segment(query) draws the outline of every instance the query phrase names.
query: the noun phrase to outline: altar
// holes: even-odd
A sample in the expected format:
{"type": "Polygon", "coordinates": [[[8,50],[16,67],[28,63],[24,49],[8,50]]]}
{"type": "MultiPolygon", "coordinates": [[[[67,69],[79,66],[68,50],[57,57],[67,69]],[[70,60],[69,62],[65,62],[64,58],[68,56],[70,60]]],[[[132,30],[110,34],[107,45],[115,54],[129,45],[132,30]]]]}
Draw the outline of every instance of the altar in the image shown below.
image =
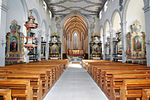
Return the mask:
{"type": "Polygon", "coordinates": [[[84,50],[82,49],[76,49],[78,50],[74,49],[69,49],[68,52],[68,56],[84,56],[84,50]]]}
{"type": "Polygon", "coordinates": [[[84,56],[84,50],[82,49],[69,49],[68,52],[68,57],[70,62],[73,63],[81,63],[81,61],[84,56]]]}

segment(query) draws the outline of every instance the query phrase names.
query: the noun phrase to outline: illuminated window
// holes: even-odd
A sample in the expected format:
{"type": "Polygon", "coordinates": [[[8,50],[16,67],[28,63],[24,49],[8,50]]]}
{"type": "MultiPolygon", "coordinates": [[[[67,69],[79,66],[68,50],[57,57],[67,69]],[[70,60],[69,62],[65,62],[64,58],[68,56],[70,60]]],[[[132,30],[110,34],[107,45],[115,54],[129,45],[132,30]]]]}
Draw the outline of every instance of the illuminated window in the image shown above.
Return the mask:
{"type": "Polygon", "coordinates": [[[78,39],[78,34],[76,33],[74,33],[74,49],[78,49],[78,41],[77,43],[78,39]]]}

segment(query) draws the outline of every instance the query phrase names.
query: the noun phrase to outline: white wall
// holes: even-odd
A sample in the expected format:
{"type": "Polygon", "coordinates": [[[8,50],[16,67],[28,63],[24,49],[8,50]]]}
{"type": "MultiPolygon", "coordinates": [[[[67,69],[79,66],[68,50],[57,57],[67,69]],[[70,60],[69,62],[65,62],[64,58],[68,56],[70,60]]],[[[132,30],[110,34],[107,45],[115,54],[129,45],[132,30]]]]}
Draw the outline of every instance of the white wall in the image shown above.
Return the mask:
{"type": "Polygon", "coordinates": [[[136,20],[140,21],[140,23],[142,26],[142,31],[146,32],[145,31],[145,22],[144,9],[143,11],[144,4],[143,0],[136,0],[136,3],[135,0],[130,0],[129,4],[128,5],[126,18],[127,24],[127,33],[131,31],[130,28],[130,24],[131,26],[134,22],[136,20]]]}
{"type": "Polygon", "coordinates": [[[8,6],[7,19],[6,32],[10,32],[10,28],[9,28],[11,24],[12,21],[15,20],[19,23],[17,24],[21,26],[21,27],[20,31],[23,32],[23,28],[26,20],[25,17],[24,9],[22,4],[21,1],[22,0],[8,0],[8,6]]]}

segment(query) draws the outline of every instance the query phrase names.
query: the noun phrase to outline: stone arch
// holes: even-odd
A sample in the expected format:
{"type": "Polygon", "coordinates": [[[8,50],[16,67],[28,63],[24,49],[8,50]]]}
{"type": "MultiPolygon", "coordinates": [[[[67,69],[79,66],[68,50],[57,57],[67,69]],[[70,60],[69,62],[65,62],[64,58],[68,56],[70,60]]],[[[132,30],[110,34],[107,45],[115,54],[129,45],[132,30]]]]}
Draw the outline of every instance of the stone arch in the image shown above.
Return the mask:
{"type": "Polygon", "coordinates": [[[73,49],[74,45],[73,47],[73,42],[72,38],[73,40],[72,36],[73,38],[73,33],[77,32],[79,37],[79,41],[78,41],[79,43],[77,44],[79,44],[77,49],[84,49],[85,52],[88,53],[88,25],[85,18],[84,17],[77,14],[71,14],[71,16],[68,16],[66,17],[62,28],[63,28],[63,38],[64,36],[63,43],[63,52],[65,52],[69,49],[73,49]]]}
{"type": "MultiPolygon", "coordinates": [[[[113,13],[111,17],[112,28],[113,32],[114,33],[119,32],[117,31],[121,30],[121,24],[120,26],[121,20],[121,16],[120,12],[116,9],[113,13]]],[[[113,35],[114,37],[114,34],[113,35]]]]}
{"type": "MultiPolygon", "coordinates": [[[[122,22],[127,24],[127,29],[126,28],[127,32],[130,31],[128,29],[130,28],[129,25],[133,23],[133,22],[129,24],[127,23],[129,22],[128,17],[129,17],[128,14],[130,10],[129,11],[129,7],[131,4],[129,3],[133,3],[133,0],[126,0],[124,4],[124,7],[121,20],[122,22]]],[[[143,10],[144,5],[144,1],[142,0],[137,0],[136,3],[138,3],[143,6],[143,7],[140,8],[143,14],[143,16],[140,17],[142,18],[139,18],[140,19],[145,18],[144,16],[144,10],[143,10]],[[141,4],[141,2],[142,2],[142,3],[141,4]]],[[[132,14],[136,12],[135,11],[132,11],[134,12],[129,14],[133,15],[137,15],[135,16],[134,17],[135,20],[134,21],[137,19],[138,20],[138,18],[137,16],[139,16],[139,13],[135,14],[132,14]]],[[[143,27],[143,31],[145,31],[145,22],[144,24],[145,20],[143,19],[141,22],[144,28],[143,27]]],[[[133,8],[132,6],[132,10],[136,9],[140,6],[136,7],[133,8]]],[[[136,6],[135,2],[134,3],[136,6]]],[[[131,15],[130,17],[132,17],[131,15]]],[[[130,8],[131,8],[131,7],[130,6],[130,8]]]]}

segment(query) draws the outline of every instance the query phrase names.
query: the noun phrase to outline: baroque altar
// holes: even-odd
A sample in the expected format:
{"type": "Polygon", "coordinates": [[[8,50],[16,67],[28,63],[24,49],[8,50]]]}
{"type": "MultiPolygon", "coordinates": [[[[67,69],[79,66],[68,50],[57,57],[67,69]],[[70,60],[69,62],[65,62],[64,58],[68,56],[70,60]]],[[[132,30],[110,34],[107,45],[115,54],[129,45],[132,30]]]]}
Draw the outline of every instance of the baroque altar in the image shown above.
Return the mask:
{"type": "Polygon", "coordinates": [[[10,33],[9,31],[6,35],[6,46],[5,53],[6,53],[5,57],[6,55],[5,59],[5,63],[8,64],[23,63],[24,61],[24,51],[23,47],[24,41],[24,37],[23,33],[20,32],[20,26],[18,25],[16,20],[13,20],[10,26],[10,33]]]}
{"type": "Polygon", "coordinates": [[[100,37],[98,33],[95,33],[92,37],[91,35],[90,49],[90,58],[93,59],[101,59],[102,53],[101,55],[102,51],[101,53],[102,48],[102,44],[100,40],[100,37]]]}
{"type": "Polygon", "coordinates": [[[127,52],[126,50],[127,56],[127,62],[142,64],[146,64],[146,54],[145,39],[145,32],[142,32],[141,29],[142,26],[141,26],[139,21],[136,20],[132,26],[131,24],[131,32],[130,32],[126,35],[127,41],[127,52]]]}
{"type": "Polygon", "coordinates": [[[49,59],[61,59],[61,45],[60,36],[56,33],[55,32],[51,35],[50,39],[51,38],[50,42],[49,43],[49,59]]]}

